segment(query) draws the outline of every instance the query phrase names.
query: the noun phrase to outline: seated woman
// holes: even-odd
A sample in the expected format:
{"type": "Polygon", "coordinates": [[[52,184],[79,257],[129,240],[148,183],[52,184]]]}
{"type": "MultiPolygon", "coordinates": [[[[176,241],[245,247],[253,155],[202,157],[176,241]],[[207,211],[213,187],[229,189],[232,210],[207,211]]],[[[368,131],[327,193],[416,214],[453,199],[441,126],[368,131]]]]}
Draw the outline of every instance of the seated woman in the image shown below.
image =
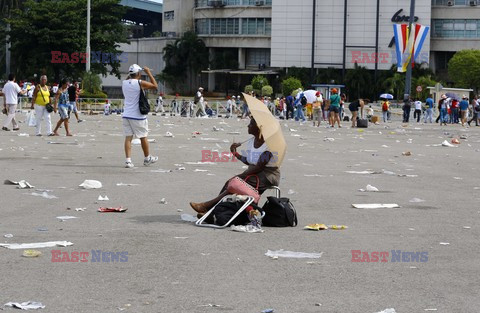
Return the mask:
{"type": "MultiPolygon", "coordinates": [[[[246,142],[246,149],[241,151],[246,155],[239,154],[236,149],[242,145],[238,143],[232,143],[230,150],[238,160],[249,166],[245,171],[237,176],[245,180],[249,176],[246,182],[255,188],[257,187],[257,176],[259,180],[258,191],[261,195],[267,189],[272,186],[278,186],[280,179],[280,173],[279,168],[274,165],[278,156],[269,151],[267,146],[253,117],[248,126],[248,133],[255,136],[246,142]]],[[[191,206],[200,216],[207,212],[221,200],[225,196],[229,194],[227,191],[228,180],[216,198],[202,203],[190,203],[191,206]]]]}

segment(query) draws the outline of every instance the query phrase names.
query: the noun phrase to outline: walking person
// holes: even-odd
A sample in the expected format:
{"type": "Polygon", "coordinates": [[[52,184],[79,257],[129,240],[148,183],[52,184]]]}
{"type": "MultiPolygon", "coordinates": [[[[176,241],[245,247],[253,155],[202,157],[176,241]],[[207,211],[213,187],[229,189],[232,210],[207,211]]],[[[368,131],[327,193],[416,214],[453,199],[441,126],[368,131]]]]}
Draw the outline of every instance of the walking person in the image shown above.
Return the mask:
{"type": "Polygon", "coordinates": [[[403,112],[403,123],[409,123],[409,119],[411,110],[411,98],[409,98],[404,104],[402,108],[403,112]]]}
{"type": "Polygon", "coordinates": [[[208,116],[205,111],[205,109],[203,93],[204,88],[203,87],[199,87],[197,92],[194,98],[194,104],[196,104],[196,110],[194,114],[192,115],[195,117],[201,116],[202,117],[208,117],[208,116]]]}
{"type": "Polygon", "coordinates": [[[463,94],[462,100],[459,105],[461,116],[461,123],[464,127],[467,121],[467,116],[469,104],[468,100],[468,96],[464,95],[463,94]]]}
{"type": "Polygon", "coordinates": [[[472,118],[468,122],[469,127],[471,123],[473,121],[475,121],[476,126],[479,126],[480,110],[480,101],[477,96],[475,96],[471,103],[472,107],[472,118]]]}
{"type": "Polygon", "coordinates": [[[16,131],[20,129],[17,123],[15,118],[15,114],[18,102],[18,94],[25,94],[28,90],[22,90],[19,86],[15,81],[15,74],[9,74],[8,81],[4,86],[2,91],[4,99],[4,108],[7,115],[3,125],[2,130],[7,131],[11,131],[8,127],[11,122],[12,126],[12,130],[16,131]]]}
{"type": "Polygon", "coordinates": [[[41,131],[41,124],[43,120],[45,120],[47,131],[47,136],[53,136],[51,120],[51,109],[53,108],[50,103],[50,90],[47,85],[47,76],[43,74],[40,78],[40,84],[36,87],[33,95],[31,109],[35,109],[36,121],[36,136],[42,136],[41,131]]]}
{"type": "Polygon", "coordinates": [[[316,91],[316,97],[315,102],[311,105],[313,105],[313,114],[312,118],[313,122],[313,126],[315,126],[315,121],[317,121],[317,127],[319,127],[322,119],[322,109],[321,109],[323,101],[323,98],[319,90],[317,93],[316,91]]]}
{"type": "Polygon", "coordinates": [[[303,123],[304,122],[306,121],[305,116],[303,110],[303,103],[301,103],[307,101],[302,99],[305,99],[303,91],[299,91],[300,93],[299,97],[295,100],[294,104],[295,110],[296,108],[295,115],[295,121],[299,121],[300,119],[303,123]]]}
{"type": "Polygon", "coordinates": [[[440,123],[446,126],[448,121],[448,100],[446,96],[444,95],[443,95],[439,105],[440,109],[440,123]]]}
{"type": "Polygon", "coordinates": [[[78,123],[83,122],[83,120],[79,119],[78,114],[77,103],[77,99],[80,91],[78,88],[78,84],[75,80],[72,85],[68,87],[68,98],[69,104],[68,102],[69,108],[69,115],[71,111],[72,112],[73,112],[75,116],[78,123]]]}
{"type": "Polygon", "coordinates": [[[330,106],[329,110],[330,116],[329,118],[331,127],[334,128],[336,122],[338,123],[338,127],[341,128],[340,121],[340,102],[341,100],[339,95],[338,94],[338,90],[335,88],[332,89],[332,94],[330,97],[330,106]]]}
{"type": "Polygon", "coordinates": [[[290,118],[294,119],[294,100],[292,95],[288,95],[286,98],[286,120],[288,120],[290,118]],[[291,112],[291,116],[290,114],[291,112]]]}
{"type": "Polygon", "coordinates": [[[60,118],[53,132],[54,136],[59,136],[58,130],[63,123],[65,128],[66,136],[72,136],[69,129],[69,116],[68,112],[69,108],[69,96],[68,87],[69,83],[67,79],[63,79],[56,94],[54,104],[54,110],[55,114],[58,111],[60,118]]]}
{"type": "Polygon", "coordinates": [[[388,114],[390,106],[389,100],[385,99],[384,100],[382,103],[382,112],[383,122],[386,123],[387,123],[388,119],[388,114]]]}
{"type": "Polygon", "coordinates": [[[451,114],[450,123],[454,124],[458,124],[459,122],[459,101],[455,99],[452,99],[451,106],[451,114]]]}
{"type": "Polygon", "coordinates": [[[160,111],[163,113],[165,113],[163,97],[163,93],[159,93],[159,95],[157,99],[156,100],[155,109],[155,113],[158,113],[160,111]]]}
{"type": "Polygon", "coordinates": [[[364,115],[364,105],[368,103],[367,100],[361,99],[359,99],[354,101],[349,104],[349,110],[351,111],[352,115],[352,126],[350,127],[355,128],[357,125],[356,126],[358,117],[359,119],[358,112],[360,109],[360,117],[361,119],[364,115]]]}
{"type": "Polygon", "coordinates": [[[131,157],[131,151],[133,136],[135,136],[140,139],[142,148],[144,155],[144,165],[148,166],[158,161],[158,157],[150,155],[149,144],[147,139],[148,133],[148,124],[147,115],[142,115],[139,108],[140,92],[147,89],[157,90],[158,86],[156,81],[148,67],[142,68],[136,64],[134,64],[129,67],[129,76],[122,83],[122,90],[124,97],[123,128],[124,128],[125,141],[124,146],[126,159],[125,168],[134,168],[131,157]],[[148,75],[150,82],[139,80],[142,70],[148,75]]]}
{"type": "Polygon", "coordinates": [[[417,119],[417,123],[419,123],[421,118],[422,108],[422,102],[417,99],[416,99],[414,103],[415,107],[414,116],[414,120],[415,118],[417,119]]]}
{"type": "Polygon", "coordinates": [[[433,114],[434,102],[432,98],[430,97],[429,96],[426,100],[426,104],[425,102],[426,108],[424,118],[424,123],[427,123],[428,120],[431,123],[433,123],[433,114]]]}

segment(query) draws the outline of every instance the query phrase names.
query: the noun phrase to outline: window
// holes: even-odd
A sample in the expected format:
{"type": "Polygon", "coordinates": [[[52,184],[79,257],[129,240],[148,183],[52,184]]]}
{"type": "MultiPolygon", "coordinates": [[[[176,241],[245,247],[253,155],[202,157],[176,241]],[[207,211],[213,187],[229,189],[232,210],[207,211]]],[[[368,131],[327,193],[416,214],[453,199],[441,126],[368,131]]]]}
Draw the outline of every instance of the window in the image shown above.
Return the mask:
{"type": "Polygon", "coordinates": [[[174,20],[174,11],[168,11],[164,12],[164,20],[169,21],[174,20]]]}
{"type": "Polygon", "coordinates": [[[200,35],[239,35],[239,18],[214,18],[212,19],[197,19],[195,23],[196,27],[196,33],[200,35]]]}
{"type": "Polygon", "coordinates": [[[480,38],[480,20],[467,20],[463,19],[453,20],[434,19],[432,22],[432,37],[441,38],[480,38]]]}
{"type": "Polygon", "coordinates": [[[271,35],[271,19],[259,18],[242,18],[242,34],[245,35],[271,35]]]}
{"type": "MultiPolygon", "coordinates": [[[[265,6],[266,5],[272,5],[272,0],[223,0],[223,4],[226,6],[256,6],[259,2],[263,2],[265,6]]],[[[211,0],[196,0],[195,5],[195,7],[208,7],[211,0]]]]}
{"type": "Polygon", "coordinates": [[[265,64],[266,66],[270,66],[270,49],[247,49],[246,65],[250,67],[256,67],[260,64],[265,64]]]}

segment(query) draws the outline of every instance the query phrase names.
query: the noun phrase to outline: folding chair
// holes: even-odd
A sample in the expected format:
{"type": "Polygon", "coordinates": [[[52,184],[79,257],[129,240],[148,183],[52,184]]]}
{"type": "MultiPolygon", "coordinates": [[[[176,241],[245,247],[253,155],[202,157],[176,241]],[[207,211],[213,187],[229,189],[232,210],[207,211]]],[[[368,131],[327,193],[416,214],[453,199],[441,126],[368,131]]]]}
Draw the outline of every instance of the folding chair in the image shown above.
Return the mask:
{"type": "Polygon", "coordinates": [[[219,204],[223,202],[228,198],[232,196],[233,195],[227,195],[221,199],[218,203],[203,216],[198,220],[195,223],[196,226],[213,228],[222,229],[228,227],[231,222],[232,222],[254,201],[254,198],[250,196],[244,196],[246,200],[245,201],[243,205],[237,211],[227,223],[223,225],[207,224],[203,222],[213,213],[213,212],[217,206],[219,204]]]}
{"type": "MultiPolygon", "coordinates": [[[[195,225],[201,227],[208,227],[212,228],[221,229],[228,227],[230,223],[234,221],[254,200],[254,198],[250,196],[241,196],[245,198],[245,202],[226,224],[222,225],[217,225],[204,223],[207,218],[212,214],[215,209],[217,205],[223,202],[228,198],[233,195],[227,195],[221,199],[218,203],[203,216],[195,222],[195,225]]],[[[275,195],[278,199],[281,194],[281,189],[277,186],[272,186],[266,189],[275,191],[275,195]]],[[[264,216],[264,211],[262,214],[262,219],[264,216]]]]}

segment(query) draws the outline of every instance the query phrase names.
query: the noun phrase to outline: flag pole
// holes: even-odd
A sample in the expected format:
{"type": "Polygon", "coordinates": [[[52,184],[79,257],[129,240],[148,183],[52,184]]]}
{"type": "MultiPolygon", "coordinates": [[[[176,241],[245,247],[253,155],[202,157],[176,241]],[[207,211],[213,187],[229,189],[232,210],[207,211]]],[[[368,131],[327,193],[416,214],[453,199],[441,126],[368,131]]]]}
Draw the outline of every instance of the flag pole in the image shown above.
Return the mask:
{"type": "MultiPolygon", "coordinates": [[[[404,100],[405,104],[409,100],[411,91],[412,71],[412,67],[410,63],[407,66],[406,78],[405,83],[405,89],[404,100]]],[[[409,23],[409,35],[414,30],[412,26],[413,22],[414,22],[415,10],[415,0],[411,0],[410,10],[409,23]]],[[[411,57],[411,61],[414,62],[414,58],[413,54],[409,57],[411,57]]],[[[411,38],[413,37],[408,36],[411,38]]],[[[410,53],[410,51],[407,52],[410,53]]]]}

